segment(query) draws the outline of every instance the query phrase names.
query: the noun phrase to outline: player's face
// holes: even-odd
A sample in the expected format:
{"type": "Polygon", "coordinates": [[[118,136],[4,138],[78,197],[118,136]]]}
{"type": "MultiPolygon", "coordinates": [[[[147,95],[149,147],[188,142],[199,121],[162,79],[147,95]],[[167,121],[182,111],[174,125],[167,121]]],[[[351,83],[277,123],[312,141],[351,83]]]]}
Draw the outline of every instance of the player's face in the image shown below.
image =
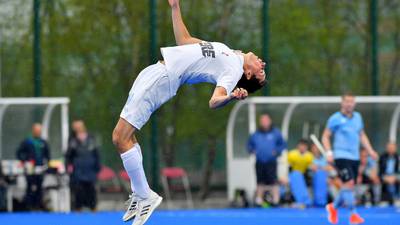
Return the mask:
{"type": "Polygon", "coordinates": [[[341,105],[342,111],[344,111],[346,113],[352,113],[354,110],[356,104],[355,101],[355,97],[351,96],[344,96],[342,100],[341,105]]]}
{"type": "Polygon", "coordinates": [[[392,143],[388,143],[386,149],[387,147],[387,152],[390,154],[395,154],[397,149],[397,148],[396,144],[392,143]]]}
{"type": "Polygon", "coordinates": [[[247,67],[244,72],[248,78],[249,79],[253,77],[255,77],[258,81],[263,82],[264,82],[266,77],[265,70],[264,71],[266,63],[264,62],[257,56],[254,53],[250,52],[246,54],[248,57],[247,67]]]}
{"type": "Polygon", "coordinates": [[[299,143],[297,147],[298,149],[301,153],[305,153],[307,150],[308,146],[307,145],[303,143],[299,143]]]}
{"type": "Polygon", "coordinates": [[[319,157],[320,155],[320,153],[316,145],[314,144],[311,145],[311,150],[313,154],[315,157],[319,157]]]}
{"type": "Polygon", "coordinates": [[[32,127],[32,136],[35,137],[40,137],[41,135],[42,126],[39,124],[34,124],[32,127]]]}

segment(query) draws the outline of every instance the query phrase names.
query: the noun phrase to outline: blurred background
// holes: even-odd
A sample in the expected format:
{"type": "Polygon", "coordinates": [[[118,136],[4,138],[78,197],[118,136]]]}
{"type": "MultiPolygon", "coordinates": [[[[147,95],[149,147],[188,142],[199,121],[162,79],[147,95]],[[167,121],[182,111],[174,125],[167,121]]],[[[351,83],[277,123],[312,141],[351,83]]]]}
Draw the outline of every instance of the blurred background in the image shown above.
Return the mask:
{"type": "MultiPolygon", "coordinates": [[[[130,88],[138,73],[145,67],[161,58],[159,47],[175,45],[168,2],[163,0],[115,0],[109,1],[87,0],[0,0],[0,94],[5,102],[7,98],[46,97],[59,97],[36,102],[28,98],[14,106],[15,99],[6,104],[11,104],[4,112],[2,126],[2,161],[17,160],[16,153],[21,141],[30,134],[33,122],[43,122],[47,111],[51,111],[53,115],[48,121],[42,136],[49,144],[52,158],[63,175],[69,168],[60,169],[66,162],[67,141],[72,121],[81,120],[95,141],[101,166],[98,177],[103,184],[97,183],[98,197],[98,210],[123,209],[123,201],[128,196],[120,159],[111,142],[111,135],[130,88]],[[48,105],[55,105],[53,109],[48,109],[48,105]]],[[[222,42],[234,49],[253,52],[263,57],[268,63],[269,83],[265,89],[258,92],[255,96],[338,96],[347,90],[356,95],[385,95],[395,96],[400,94],[400,2],[396,0],[355,0],[351,1],[307,0],[180,0],[184,20],[192,35],[205,40],[222,42]]],[[[158,190],[163,190],[162,177],[167,176],[161,169],[168,167],[180,167],[188,178],[195,207],[227,207],[232,204],[227,197],[227,148],[226,144],[228,119],[235,104],[229,105],[218,111],[211,111],[207,104],[213,90],[213,85],[182,86],[176,97],[159,109],[153,118],[141,131],[138,137],[143,149],[145,170],[151,186],[158,190]]],[[[389,129],[389,119],[398,103],[395,98],[389,108],[375,103],[365,107],[366,118],[380,118],[369,122],[371,140],[379,152],[384,152],[388,134],[378,134],[389,129]],[[377,130],[373,123],[382,125],[377,130]],[[391,112],[387,115],[383,113],[385,109],[391,112]]],[[[257,109],[254,119],[264,112],[268,112],[279,127],[287,105],[279,109],[263,105],[257,109]]],[[[324,113],[318,120],[319,136],[330,113],[339,109],[339,101],[324,108],[324,113]]],[[[287,138],[287,149],[295,148],[299,139],[304,135],[304,122],[302,128],[290,130],[292,139],[287,138]]],[[[235,129],[246,129],[236,147],[247,157],[246,142],[249,134],[247,125],[235,129]]],[[[186,207],[184,187],[171,189],[176,192],[177,208],[186,207]]],[[[320,110],[320,105],[313,105],[299,113],[304,115],[320,110]]],[[[58,176],[54,182],[62,186],[69,182],[68,176],[58,176]]],[[[12,176],[10,183],[17,183],[18,178],[12,176]]],[[[300,116],[294,121],[300,121],[304,116],[300,116]]],[[[167,181],[167,186],[175,183],[167,181]]]]}

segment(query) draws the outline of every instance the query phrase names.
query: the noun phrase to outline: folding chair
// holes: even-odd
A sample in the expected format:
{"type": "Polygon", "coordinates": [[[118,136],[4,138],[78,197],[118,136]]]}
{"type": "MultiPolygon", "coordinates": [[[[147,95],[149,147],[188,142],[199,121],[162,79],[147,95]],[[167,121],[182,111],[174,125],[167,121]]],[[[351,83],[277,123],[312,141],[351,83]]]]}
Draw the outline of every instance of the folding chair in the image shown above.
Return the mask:
{"type": "Polygon", "coordinates": [[[170,189],[168,182],[168,179],[181,179],[184,189],[185,189],[186,199],[187,204],[188,208],[193,208],[193,201],[189,183],[189,180],[186,172],[183,168],[175,167],[170,167],[162,169],[161,174],[162,183],[165,195],[166,195],[167,205],[168,208],[172,208],[171,198],[170,189]]]}
{"type": "Polygon", "coordinates": [[[99,180],[98,184],[100,191],[101,192],[110,193],[121,192],[121,188],[116,174],[112,169],[106,166],[102,166],[100,172],[97,174],[98,182],[99,180]]]}

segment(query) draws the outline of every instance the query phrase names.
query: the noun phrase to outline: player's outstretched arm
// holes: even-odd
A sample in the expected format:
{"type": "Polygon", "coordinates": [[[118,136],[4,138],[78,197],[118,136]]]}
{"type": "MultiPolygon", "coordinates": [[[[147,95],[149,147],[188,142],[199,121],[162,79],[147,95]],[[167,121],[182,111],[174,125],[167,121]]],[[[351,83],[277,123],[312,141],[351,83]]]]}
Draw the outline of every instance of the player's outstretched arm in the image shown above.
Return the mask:
{"type": "Polygon", "coordinates": [[[322,135],[322,143],[324,148],[325,148],[327,159],[328,162],[332,163],[333,161],[333,156],[331,143],[330,139],[332,135],[332,131],[328,128],[325,128],[322,135]]]}
{"type": "Polygon", "coordinates": [[[362,130],[360,134],[360,140],[362,145],[367,151],[370,156],[374,159],[378,159],[378,156],[376,152],[373,148],[369,140],[369,139],[364,130],[362,130]]]}
{"type": "Polygon", "coordinates": [[[332,134],[331,130],[329,128],[325,128],[322,135],[322,141],[323,147],[327,150],[332,150],[331,143],[330,139],[332,134]]]}
{"type": "Polygon", "coordinates": [[[188,31],[184,23],[182,18],[180,9],[179,0],[168,0],[172,10],[172,17],[173,27],[175,38],[177,45],[182,45],[198,43],[202,42],[202,40],[192,37],[188,31]]]}
{"type": "Polygon", "coordinates": [[[228,95],[225,88],[223,87],[217,86],[215,89],[213,94],[209,102],[209,108],[214,109],[222,107],[229,103],[231,100],[235,99],[242,100],[246,98],[247,98],[248,94],[246,90],[242,88],[238,88],[234,90],[231,94],[228,95]]]}

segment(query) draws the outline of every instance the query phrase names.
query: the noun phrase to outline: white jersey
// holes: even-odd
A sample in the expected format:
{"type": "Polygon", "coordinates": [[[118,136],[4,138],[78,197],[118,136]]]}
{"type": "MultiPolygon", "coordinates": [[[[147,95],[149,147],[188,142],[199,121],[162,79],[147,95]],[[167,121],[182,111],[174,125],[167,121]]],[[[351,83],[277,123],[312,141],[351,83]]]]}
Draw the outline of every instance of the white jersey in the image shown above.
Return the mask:
{"type": "Polygon", "coordinates": [[[170,47],[161,48],[161,50],[170,79],[172,92],[175,94],[179,87],[184,84],[194,84],[204,82],[211,83],[225,88],[228,94],[232,92],[243,73],[243,67],[244,59],[241,54],[237,54],[223,43],[213,42],[201,42],[201,43],[170,47]]]}

